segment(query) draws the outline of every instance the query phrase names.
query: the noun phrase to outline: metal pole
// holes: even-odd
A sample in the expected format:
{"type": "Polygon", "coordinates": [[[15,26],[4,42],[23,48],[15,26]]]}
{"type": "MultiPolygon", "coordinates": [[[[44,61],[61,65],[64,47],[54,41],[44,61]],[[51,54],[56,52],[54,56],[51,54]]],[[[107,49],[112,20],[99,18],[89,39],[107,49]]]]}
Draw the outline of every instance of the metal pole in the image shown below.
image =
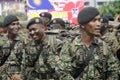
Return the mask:
{"type": "Polygon", "coordinates": [[[96,7],[96,0],[94,0],[94,7],[96,7]]]}

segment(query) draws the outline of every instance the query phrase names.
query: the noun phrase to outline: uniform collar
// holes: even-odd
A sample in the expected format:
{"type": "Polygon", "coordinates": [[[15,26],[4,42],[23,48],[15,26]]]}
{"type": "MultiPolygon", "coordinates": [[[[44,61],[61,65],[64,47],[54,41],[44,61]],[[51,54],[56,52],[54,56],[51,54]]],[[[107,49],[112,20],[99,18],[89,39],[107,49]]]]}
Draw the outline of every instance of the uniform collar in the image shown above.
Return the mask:
{"type": "MultiPolygon", "coordinates": [[[[81,39],[80,35],[79,37],[77,37],[75,44],[77,46],[85,46],[81,39]]],[[[92,43],[94,45],[98,45],[98,38],[96,37],[94,37],[94,39],[92,43]]],[[[90,47],[90,46],[89,45],[89,47],[90,47]]]]}

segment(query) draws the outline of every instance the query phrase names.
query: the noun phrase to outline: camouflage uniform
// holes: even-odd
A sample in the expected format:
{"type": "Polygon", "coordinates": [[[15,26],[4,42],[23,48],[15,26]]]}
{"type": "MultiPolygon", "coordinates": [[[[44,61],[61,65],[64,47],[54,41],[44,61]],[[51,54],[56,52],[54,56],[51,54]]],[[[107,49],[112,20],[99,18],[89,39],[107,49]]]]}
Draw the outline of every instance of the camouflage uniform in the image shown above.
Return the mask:
{"type": "Polygon", "coordinates": [[[70,50],[69,50],[71,46],[70,45],[71,42],[69,41],[65,41],[64,40],[63,45],[61,49],[59,57],[58,64],[60,70],[60,74],[61,74],[59,79],[62,80],[73,80],[75,79],[71,76],[70,71],[71,73],[72,69],[71,66],[72,68],[72,64],[71,60],[72,62],[71,58],[72,54],[68,52],[70,52],[70,50]]]}
{"type": "MultiPolygon", "coordinates": [[[[48,60],[51,66],[54,70],[53,77],[55,80],[73,80],[72,76],[69,74],[70,65],[69,67],[67,64],[71,65],[71,60],[69,56],[71,56],[65,53],[67,53],[66,50],[68,48],[69,44],[69,40],[68,39],[66,40],[59,38],[59,34],[57,35],[50,35],[48,36],[47,34],[48,37],[53,38],[53,41],[51,39],[51,42],[54,42],[53,43],[54,47],[52,46],[50,47],[53,47],[52,50],[54,53],[55,54],[51,54],[49,57],[49,60],[48,60]]],[[[66,37],[65,37],[63,38],[68,38],[66,37]]],[[[51,45],[51,43],[49,44],[51,45]]]]}
{"type": "Polygon", "coordinates": [[[68,49],[71,47],[70,44],[72,40],[73,39],[75,39],[71,36],[73,35],[68,34],[65,32],[56,34],[48,35],[47,36],[49,41],[47,42],[51,45],[51,44],[54,45],[50,47],[52,47],[52,51],[53,50],[55,54],[51,55],[49,58],[49,62],[52,68],[55,69],[55,73],[53,73],[53,78],[57,80],[74,80],[74,79],[71,75],[70,73],[71,69],[71,63],[72,65],[71,60],[71,54],[69,54],[68,49]]]}
{"type": "Polygon", "coordinates": [[[104,54],[105,58],[105,60],[106,64],[102,66],[105,67],[103,69],[105,70],[106,80],[118,80],[118,73],[119,67],[118,62],[115,51],[114,51],[116,47],[115,42],[116,41],[112,42],[106,42],[103,38],[100,42],[99,40],[100,48],[101,52],[104,54]]]}
{"type": "Polygon", "coordinates": [[[74,38],[80,34],[76,33],[73,31],[73,33],[72,32],[68,32],[67,30],[62,31],[59,33],[59,36],[57,38],[60,39],[62,41],[66,42],[66,41],[72,41],[74,38]],[[73,34],[74,33],[74,34],[73,34]]]}
{"type": "Polygon", "coordinates": [[[18,33],[19,39],[20,37],[20,42],[21,40],[24,45],[28,43],[29,43],[29,41],[33,40],[30,38],[29,31],[25,28],[21,28],[18,33]]]}
{"type": "Polygon", "coordinates": [[[24,58],[22,62],[23,64],[23,68],[22,72],[25,77],[27,77],[27,80],[34,80],[32,79],[36,80],[45,79],[49,79],[53,78],[54,68],[51,67],[51,59],[54,60],[51,58],[54,58],[55,52],[53,52],[54,48],[53,50],[54,47],[51,47],[51,46],[47,38],[41,43],[43,44],[39,45],[34,40],[29,43],[25,46],[25,54],[23,56],[24,58]],[[39,52],[39,56],[38,54],[39,52]],[[37,58],[38,56],[38,60],[37,58]]]}
{"type": "MultiPolygon", "coordinates": [[[[105,58],[103,54],[102,52],[101,54],[100,48],[96,42],[98,40],[93,40],[95,41],[91,44],[95,46],[93,53],[88,65],[84,68],[84,70],[79,76],[77,79],[78,80],[103,80],[102,77],[103,77],[102,73],[103,75],[102,71],[103,73],[103,66],[105,58]]],[[[80,37],[77,37],[72,43],[70,47],[69,52],[71,56],[71,64],[72,62],[71,67],[71,74],[73,74],[74,70],[78,68],[81,68],[82,64],[88,55],[89,50],[90,52],[90,47],[92,46],[88,47],[84,46],[82,42],[81,41],[80,37]]],[[[74,72],[77,73],[77,72],[78,71],[74,72]]]]}
{"type": "Polygon", "coordinates": [[[119,45],[119,40],[118,42],[116,35],[115,37],[116,31],[115,30],[111,32],[107,32],[104,36],[104,41],[109,44],[108,45],[109,47],[110,45],[113,51],[113,53],[116,53],[116,51],[119,45]]]}
{"type": "Polygon", "coordinates": [[[0,73],[2,75],[3,79],[4,80],[10,80],[10,77],[15,74],[20,74],[21,70],[21,65],[22,57],[22,53],[23,47],[21,42],[17,36],[11,43],[8,39],[6,34],[6,37],[3,38],[3,43],[4,43],[1,47],[0,52],[1,50],[1,55],[0,56],[1,62],[3,65],[1,67],[2,69],[0,73]]]}

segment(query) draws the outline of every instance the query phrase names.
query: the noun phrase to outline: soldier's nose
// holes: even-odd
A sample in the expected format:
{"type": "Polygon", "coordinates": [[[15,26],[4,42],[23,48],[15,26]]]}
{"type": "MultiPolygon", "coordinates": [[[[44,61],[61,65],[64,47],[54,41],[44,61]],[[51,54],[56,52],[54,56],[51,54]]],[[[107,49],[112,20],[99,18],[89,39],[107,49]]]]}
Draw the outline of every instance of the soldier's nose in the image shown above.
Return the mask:
{"type": "Polygon", "coordinates": [[[34,34],[36,32],[32,30],[30,33],[30,34],[34,34]]]}

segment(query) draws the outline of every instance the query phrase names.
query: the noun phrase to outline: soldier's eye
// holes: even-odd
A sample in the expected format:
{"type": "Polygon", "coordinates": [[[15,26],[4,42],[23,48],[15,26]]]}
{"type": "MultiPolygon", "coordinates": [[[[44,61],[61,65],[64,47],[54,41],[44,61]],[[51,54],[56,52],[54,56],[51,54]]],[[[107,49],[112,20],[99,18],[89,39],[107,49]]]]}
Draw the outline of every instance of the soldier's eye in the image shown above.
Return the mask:
{"type": "Polygon", "coordinates": [[[29,33],[30,32],[33,30],[29,29],[29,33]]]}
{"type": "Polygon", "coordinates": [[[97,19],[94,18],[92,21],[95,22],[97,19]]]}
{"type": "Polygon", "coordinates": [[[101,22],[102,20],[103,19],[99,18],[98,21],[101,22]]]}
{"type": "Polygon", "coordinates": [[[19,25],[19,21],[18,23],[13,23],[9,24],[14,26],[15,25],[19,25]]]}

